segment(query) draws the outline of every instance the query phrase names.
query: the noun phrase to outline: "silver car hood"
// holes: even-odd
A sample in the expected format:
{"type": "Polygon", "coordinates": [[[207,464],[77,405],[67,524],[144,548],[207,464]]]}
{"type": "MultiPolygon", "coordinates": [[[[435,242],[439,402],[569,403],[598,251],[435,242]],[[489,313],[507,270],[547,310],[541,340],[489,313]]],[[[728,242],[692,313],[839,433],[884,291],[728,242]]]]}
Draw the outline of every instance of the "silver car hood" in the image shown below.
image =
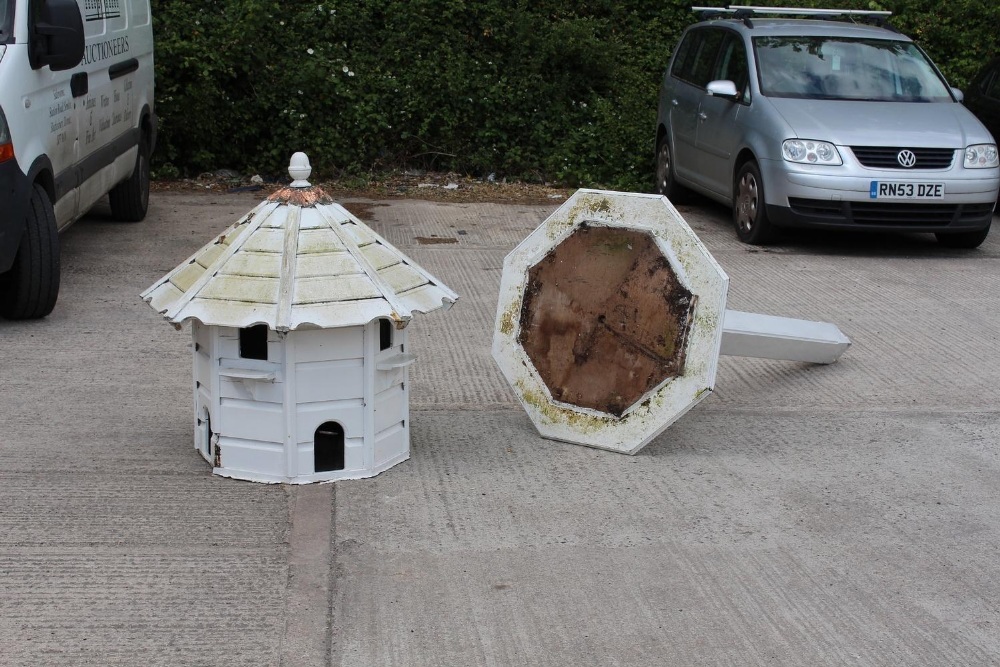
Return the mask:
{"type": "Polygon", "coordinates": [[[973,143],[992,143],[989,133],[965,107],[958,103],[916,103],[768,98],[798,138],[828,141],[838,145],[852,146],[902,146],[936,148],[962,148],[973,143]]]}

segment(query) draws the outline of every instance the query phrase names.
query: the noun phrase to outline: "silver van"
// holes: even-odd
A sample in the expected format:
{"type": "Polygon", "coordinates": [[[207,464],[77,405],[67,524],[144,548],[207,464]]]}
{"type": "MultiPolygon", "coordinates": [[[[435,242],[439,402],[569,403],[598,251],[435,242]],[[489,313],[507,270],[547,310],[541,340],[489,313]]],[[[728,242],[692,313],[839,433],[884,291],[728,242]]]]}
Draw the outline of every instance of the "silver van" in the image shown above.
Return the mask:
{"type": "Polygon", "coordinates": [[[677,44],[661,84],[657,131],[657,190],[675,202],[691,189],[732,207],[737,236],[745,243],[766,244],[780,227],[933,232],[942,245],[974,249],[987,238],[1000,185],[1000,163],[994,138],[961,103],[961,92],[951,88],[921,48],[886,24],[888,12],[731,7],[727,9],[693,8],[710,16],[687,29],[677,44]],[[775,13],[808,18],[774,18],[775,13]]]}

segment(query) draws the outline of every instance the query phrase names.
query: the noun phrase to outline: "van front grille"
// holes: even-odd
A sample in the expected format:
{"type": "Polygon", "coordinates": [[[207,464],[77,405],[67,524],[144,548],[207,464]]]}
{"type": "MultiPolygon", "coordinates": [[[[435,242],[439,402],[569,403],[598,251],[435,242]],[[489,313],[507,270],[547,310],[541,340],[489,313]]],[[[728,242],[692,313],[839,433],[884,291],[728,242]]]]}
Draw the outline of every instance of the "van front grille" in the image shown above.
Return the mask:
{"type": "Polygon", "coordinates": [[[852,152],[861,164],[866,167],[882,169],[907,170],[941,170],[950,168],[954,159],[956,149],[879,147],[851,147],[852,152]],[[904,167],[899,160],[899,153],[904,150],[910,150],[914,155],[916,160],[912,167],[904,167]]]}

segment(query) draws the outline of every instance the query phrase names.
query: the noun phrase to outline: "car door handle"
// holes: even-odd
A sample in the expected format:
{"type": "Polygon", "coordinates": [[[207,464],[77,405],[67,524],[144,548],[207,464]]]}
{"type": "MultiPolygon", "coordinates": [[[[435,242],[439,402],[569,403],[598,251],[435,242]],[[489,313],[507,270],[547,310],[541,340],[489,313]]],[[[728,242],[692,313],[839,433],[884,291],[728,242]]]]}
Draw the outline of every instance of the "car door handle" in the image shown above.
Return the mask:
{"type": "Polygon", "coordinates": [[[671,105],[677,107],[675,106],[679,106],[679,101],[676,99],[672,99],[671,101],[671,105]]]}
{"type": "Polygon", "coordinates": [[[699,112],[697,117],[701,120],[707,120],[708,116],[707,114],[703,112],[699,112]]]}

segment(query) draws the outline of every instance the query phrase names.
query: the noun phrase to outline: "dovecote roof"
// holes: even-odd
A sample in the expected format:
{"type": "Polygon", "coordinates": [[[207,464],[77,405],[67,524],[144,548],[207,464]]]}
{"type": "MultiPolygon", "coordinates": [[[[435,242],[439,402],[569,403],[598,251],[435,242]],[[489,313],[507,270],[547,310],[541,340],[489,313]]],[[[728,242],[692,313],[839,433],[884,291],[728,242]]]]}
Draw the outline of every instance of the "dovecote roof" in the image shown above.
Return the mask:
{"type": "Polygon", "coordinates": [[[244,327],[262,323],[279,332],[305,328],[327,328],[363,325],[377,318],[390,318],[402,329],[416,312],[425,313],[452,306],[458,296],[323,192],[301,179],[274,194],[142,293],[142,298],[174,325],[195,319],[207,325],[244,327]]]}

